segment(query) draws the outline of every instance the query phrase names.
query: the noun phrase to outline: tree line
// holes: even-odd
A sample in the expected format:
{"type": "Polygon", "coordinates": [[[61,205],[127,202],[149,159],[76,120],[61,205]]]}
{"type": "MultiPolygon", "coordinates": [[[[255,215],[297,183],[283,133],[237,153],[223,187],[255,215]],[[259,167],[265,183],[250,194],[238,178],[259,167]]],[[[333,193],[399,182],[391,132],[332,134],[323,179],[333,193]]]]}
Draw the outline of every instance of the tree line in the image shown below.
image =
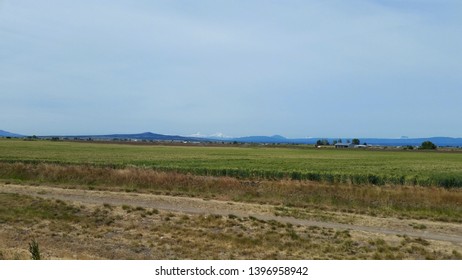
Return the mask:
{"type": "MultiPolygon", "coordinates": [[[[418,149],[427,150],[433,150],[437,149],[437,145],[430,141],[425,141],[421,143],[421,144],[418,148],[418,149]]],[[[327,146],[331,145],[331,144],[328,139],[320,139],[316,141],[316,146],[327,146]]],[[[347,139],[346,142],[347,144],[360,145],[360,139],[356,138],[355,138],[351,140],[347,139]]],[[[343,143],[341,138],[332,141],[332,145],[336,145],[338,143],[343,143]]],[[[414,147],[410,145],[406,146],[406,149],[414,149],[414,147]]],[[[364,141],[363,145],[368,145],[364,141]]]]}

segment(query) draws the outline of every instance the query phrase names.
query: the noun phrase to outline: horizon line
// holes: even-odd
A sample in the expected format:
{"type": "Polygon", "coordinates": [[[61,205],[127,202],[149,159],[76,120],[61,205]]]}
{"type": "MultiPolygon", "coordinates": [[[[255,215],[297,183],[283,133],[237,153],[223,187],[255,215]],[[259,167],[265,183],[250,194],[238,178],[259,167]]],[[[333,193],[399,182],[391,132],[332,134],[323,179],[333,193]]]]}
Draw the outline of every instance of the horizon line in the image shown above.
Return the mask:
{"type": "Polygon", "coordinates": [[[94,136],[99,136],[122,135],[137,135],[149,133],[167,136],[177,136],[189,138],[205,138],[232,139],[252,137],[266,137],[271,138],[282,137],[289,140],[302,139],[335,139],[333,140],[342,139],[384,139],[397,140],[416,139],[439,138],[449,138],[458,139],[462,138],[462,137],[450,136],[426,136],[410,137],[406,136],[394,137],[380,137],[376,136],[368,137],[354,136],[356,137],[334,136],[336,137],[328,136],[318,136],[314,137],[310,136],[300,137],[287,137],[280,134],[264,135],[256,134],[252,135],[238,136],[227,136],[223,137],[217,136],[218,133],[207,135],[202,135],[198,133],[188,135],[180,134],[170,134],[158,133],[150,131],[139,132],[133,133],[123,133],[115,132],[117,133],[80,134],[50,134],[46,135],[38,134],[25,134],[13,132],[8,131],[0,129],[0,131],[12,134],[19,135],[19,137],[37,136],[38,137],[71,137],[94,136]]]}

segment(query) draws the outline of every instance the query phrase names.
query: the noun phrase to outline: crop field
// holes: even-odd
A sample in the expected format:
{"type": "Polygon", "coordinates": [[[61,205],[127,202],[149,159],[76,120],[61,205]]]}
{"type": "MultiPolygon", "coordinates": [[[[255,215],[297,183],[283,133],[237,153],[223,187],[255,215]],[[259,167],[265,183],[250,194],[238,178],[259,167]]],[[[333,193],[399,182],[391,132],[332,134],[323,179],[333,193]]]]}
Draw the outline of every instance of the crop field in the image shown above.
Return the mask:
{"type": "Polygon", "coordinates": [[[280,148],[251,146],[247,147],[218,147],[139,145],[37,141],[0,140],[0,162],[47,163],[85,165],[119,168],[138,167],[163,171],[171,171],[209,176],[223,176],[254,179],[292,179],[356,185],[407,185],[452,187],[462,187],[462,153],[454,152],[351,150],[317,149],[301,146],[292,148],[288,147],[280,148]]]}

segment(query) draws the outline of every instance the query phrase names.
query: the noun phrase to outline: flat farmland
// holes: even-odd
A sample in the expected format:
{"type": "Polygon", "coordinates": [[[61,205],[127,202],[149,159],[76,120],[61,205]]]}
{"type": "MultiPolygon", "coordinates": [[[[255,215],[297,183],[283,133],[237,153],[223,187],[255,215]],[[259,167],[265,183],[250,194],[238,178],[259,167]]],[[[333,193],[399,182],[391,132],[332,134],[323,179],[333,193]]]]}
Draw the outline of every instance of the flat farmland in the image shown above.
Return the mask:
{"type": "Polygon", "coordinates": [[[231,147],[137,145],[116,144],[5,140],[0,140],[0,162],[47,163],[104,166],[118,168],[139,167],[163,171],[173,171],[198,175],[259,179],[293,179],[357,185],[409,185],[455,187],[462,187],[462,153],[454,152],[420,151],[397,151],[316,149],[309,147],[271,147],[243,146],[231,147]]]}
{"type": "Polygon", "coordinates": [[[281,147],[247,146],[214,146],[132,145],[115,143],[5,140],[0,141],[0,259],[29,259],[31,254],[27,249],[32,239],[38,241],[43,259],[419,259],[462,259],[462,190],[461,185],[462,153],[451,152],[350,150],[316,149],[307,146],[281,147]]]}

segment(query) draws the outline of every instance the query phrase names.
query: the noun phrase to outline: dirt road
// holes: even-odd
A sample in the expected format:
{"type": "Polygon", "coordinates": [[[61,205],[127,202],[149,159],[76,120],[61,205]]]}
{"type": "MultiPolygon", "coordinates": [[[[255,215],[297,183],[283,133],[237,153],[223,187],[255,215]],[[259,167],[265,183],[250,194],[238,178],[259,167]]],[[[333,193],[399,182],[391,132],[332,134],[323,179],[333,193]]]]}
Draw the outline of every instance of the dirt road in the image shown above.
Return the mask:
{"type": "Polygon", "coordinates": [[[160,195],[115,192],[57,188],[45,186],[30,186],[9,184],[0,186],[0,192],[21,194],[50,199],[57,199],[74,203],[98,205],[109,204],[115,206],[128,205],[134,207],[154,208],[161,210],[194,214],[234,215],[238,217],[247,217],[251,216],[264,221],[274,220],[283,223],[290,223],[294,225],[313,226],[337,229],[345,229],[369,233],[389,235],[406,235],[410,237],[441,241],[462,244],[462,225],[458,224],[418,220],[402,220],[394,218],[382,218],[341,213],[327,213],[331,216],[335,216],[337,221],[349,221],[345,223],[324,220],[314,214],[305,219],[275,215],[275,206],[201,199],[197,198],[164,196],[160,195]],[[417,223],[425,226],[423,230],[415,229],[411,225],[417,223]]]}

